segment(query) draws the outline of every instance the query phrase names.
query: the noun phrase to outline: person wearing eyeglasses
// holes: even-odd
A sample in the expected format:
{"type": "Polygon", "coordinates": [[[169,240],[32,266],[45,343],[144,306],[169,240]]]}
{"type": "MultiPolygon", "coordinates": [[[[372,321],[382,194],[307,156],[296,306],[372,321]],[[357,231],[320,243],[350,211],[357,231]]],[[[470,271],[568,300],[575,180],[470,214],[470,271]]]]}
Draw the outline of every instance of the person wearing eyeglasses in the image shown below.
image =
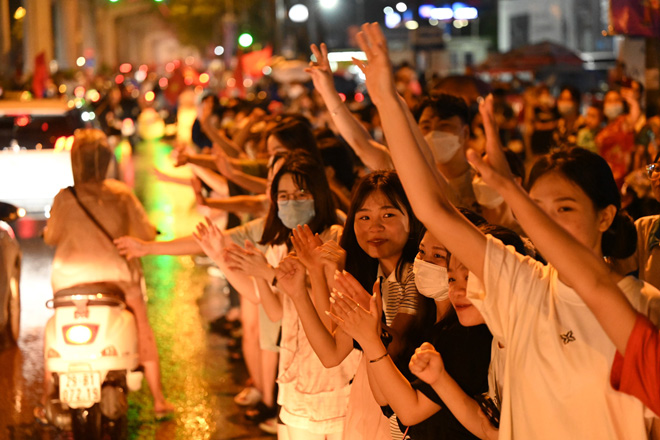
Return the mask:
{"type": "MultiPolygon", "coordinates": [[[[637,232],[637,250],[632,256],[624,260],[612,262],[616,270],[620,273],[625,273],[638,272],[638,278],[649,283],[660,289],[660,215],[651,215],[640,218],[636,220],[635,225],[637,232]]],[[[655,199],[660,203],[660,152],[655,158],[654,162],[646,167],[647,175],[651,182],[652,194],[655,199]]]]}

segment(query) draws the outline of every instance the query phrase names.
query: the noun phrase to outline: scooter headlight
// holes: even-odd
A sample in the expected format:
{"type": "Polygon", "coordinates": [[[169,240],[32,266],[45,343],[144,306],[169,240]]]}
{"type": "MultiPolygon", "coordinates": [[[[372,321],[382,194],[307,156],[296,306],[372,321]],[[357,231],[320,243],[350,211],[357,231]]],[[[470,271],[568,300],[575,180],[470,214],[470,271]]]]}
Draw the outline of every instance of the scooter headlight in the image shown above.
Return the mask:
{"type": "Polygon", "coordinates": [[[90,324],[77,324],[63,327],[64,337],[66,343],[74,345],[82,345],[94,343],[98,330],[98,325],[90,324]]]}

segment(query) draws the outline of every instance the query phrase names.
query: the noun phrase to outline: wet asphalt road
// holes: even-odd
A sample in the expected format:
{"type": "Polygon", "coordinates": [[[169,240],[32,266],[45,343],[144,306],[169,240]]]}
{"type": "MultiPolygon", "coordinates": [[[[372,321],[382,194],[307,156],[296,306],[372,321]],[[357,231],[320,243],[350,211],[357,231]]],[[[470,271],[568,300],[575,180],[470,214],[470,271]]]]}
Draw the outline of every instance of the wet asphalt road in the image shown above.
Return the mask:
{"type": "MultiPolygon", "coordinates": [[[[223,279],[210,277],[205,266],[197,265],[192,257],[152,256],[143,259],[149,296],[148,313],[158,343],[165,394],[178,410],[171,420],[161,422],[155,421],[150,395],[145,381],[141,390],[129,395],[129,439],[171,440],[271,439],[255,426],[244,420],[243,411],[233,403],[233,396],[239,392],[246,377],[244,362],[231,360],[226,347],[230,340],[206,331],[207,320],[218,316],[227,305],[223,279]]],[[[45,323],[52,313],[43,305],[51,297],[50,274],[53,251],[38,237],[46,221],[37,219],[24,219],[13,225],[20,239],[23,255],[21,283],[21,334],[18,347],[0,351],[0,440],[53,439],[70,439],[70,433],[39,425],[33,418],[33,410],[39,400],[43,379],[43,331],[45,323]]],[[[194,210],[194,199],[190,188],[175,184],[156,181],[150,172],[153,165],[170,172],[169,145],[157,142],[138,144],[136,159],[136,193],[146,207],[152,221],[161,232],[161,240],[189,234],[201,215],[194,210]]]]}

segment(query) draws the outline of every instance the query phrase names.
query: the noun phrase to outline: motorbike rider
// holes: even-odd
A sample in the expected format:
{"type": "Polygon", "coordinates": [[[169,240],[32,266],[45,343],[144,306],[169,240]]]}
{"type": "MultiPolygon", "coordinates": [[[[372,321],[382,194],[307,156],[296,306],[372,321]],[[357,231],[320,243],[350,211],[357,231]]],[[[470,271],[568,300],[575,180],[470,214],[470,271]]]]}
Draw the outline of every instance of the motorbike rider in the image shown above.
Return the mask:
{"type": "MultiPolygon", "coordinates": [[[[142,272],[140,264],[128,264],[125,258],[120,256],[110,239],[83,209],[81,205],[94,217],[107,232],[115,237],[128,235],[146,240],[155,239],[156,229],[149,221],[141,203],[124,183],[105,177],[113,155],[105,134],[98,129],[79,129],[74,134],[71,158],[75,193],[67,188],[61,190],[55,198],[44,234],[44,242],[55,247],[51,282],[54,292],[81,284],[99,282],[112,282],[123,289],[127,305],[135,315],[138,334],[139,357],[153,398],[154,411],[157,419],[168,417],[174,412],[174,406],[165,399],[162,388],[158,353],[153,331],[148,321],[142,286],[142,272]]],[[[46,403],[49,393],[47,371],[42,402],[46,403]]],[[[42,421],[43,410],[36,408],[35,416],[42,421]]]]}

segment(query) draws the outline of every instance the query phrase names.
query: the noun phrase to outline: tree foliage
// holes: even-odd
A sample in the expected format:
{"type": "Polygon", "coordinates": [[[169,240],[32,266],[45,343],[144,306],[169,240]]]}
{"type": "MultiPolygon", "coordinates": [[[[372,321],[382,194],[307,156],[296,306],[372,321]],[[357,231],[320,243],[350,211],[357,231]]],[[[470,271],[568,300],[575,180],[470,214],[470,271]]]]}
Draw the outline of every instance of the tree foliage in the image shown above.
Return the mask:
{"type": "Polygon", "coordinates": [[[266,37],[270,30],[268,24],[273,20],[268,18],[271,11],[270,5],[273,1],[253,0],[168,0],[166,7],[162,9],[164,16],[172,25],[182,43],[196,46],[201,49],[212,43],[215,44],[220,43],[223,35],[223,18],[228,14],[233,14],[237,21],[238,30],[248,30],[256,37],[266,37]]]}

